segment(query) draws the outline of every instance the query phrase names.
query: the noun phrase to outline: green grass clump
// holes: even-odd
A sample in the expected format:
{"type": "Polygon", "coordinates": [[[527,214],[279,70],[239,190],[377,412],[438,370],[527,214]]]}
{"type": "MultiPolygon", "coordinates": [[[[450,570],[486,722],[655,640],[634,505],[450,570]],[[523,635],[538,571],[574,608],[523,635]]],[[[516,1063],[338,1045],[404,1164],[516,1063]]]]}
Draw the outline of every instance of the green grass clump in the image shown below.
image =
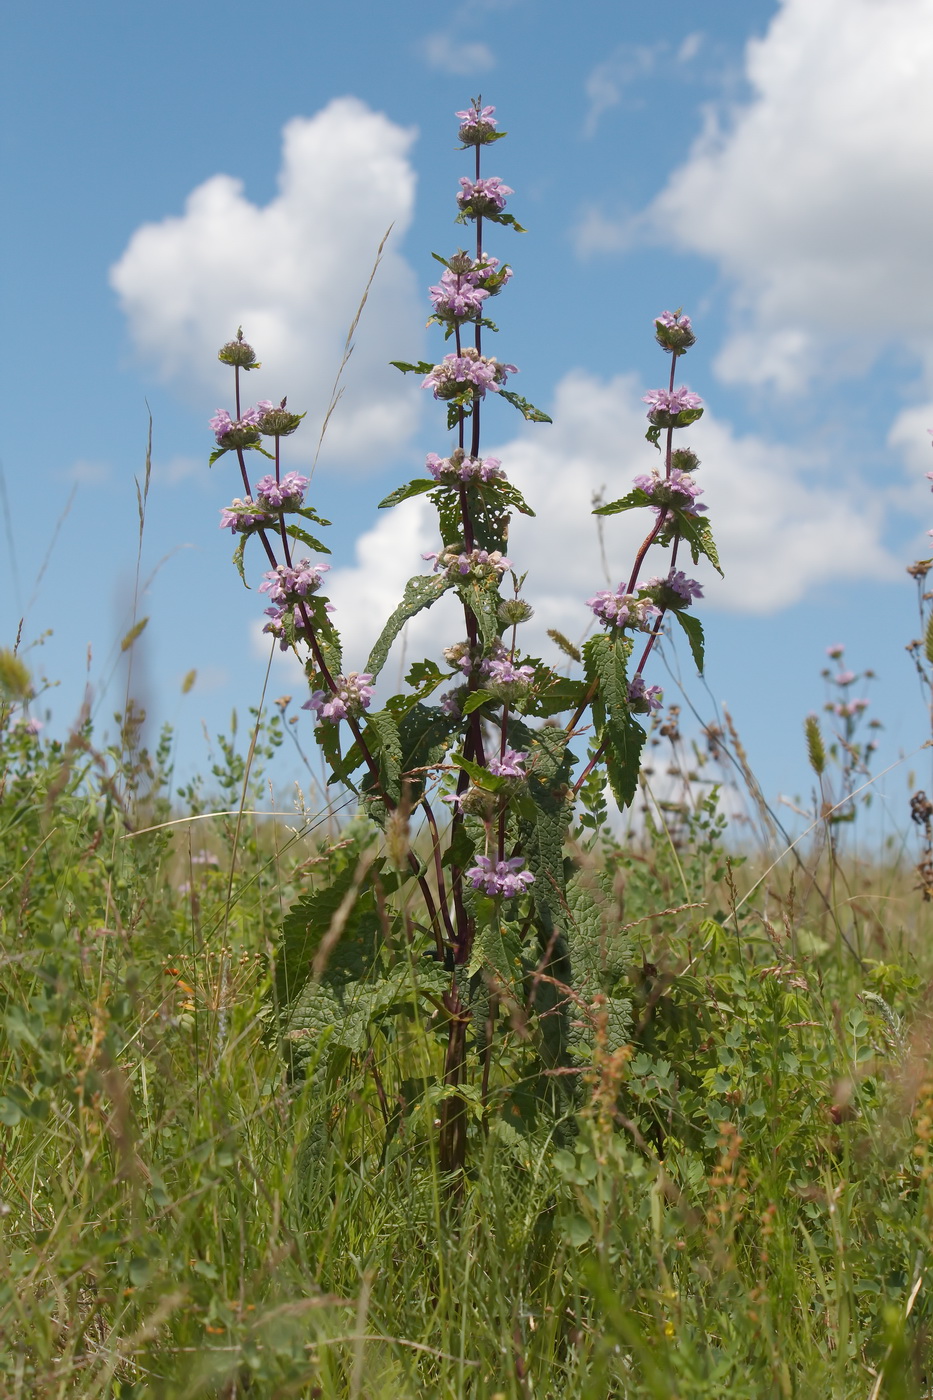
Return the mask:
{"type": "Polygon", "coordinates": [[[591,982],[569,1008],[593,1046],[551,1122],[525,1111],[520,1074],[529,1029],[514,1004],[490,1068],[489,1096],[471,1102],[469,1173],[455,1188],[437,1170],[434,1083],[446,1028],[416,1011],[372,1021],[355,1050],[324,1034],[286,1042],[280,932],[288,910],[370,849],[374,830],[358,818],[326,839],[310,823],[237,816],[261,794],[260,766],[282,738],[278,721],[261,735],[252,773],[234,739],[223,740],[208,786],[171,795],[168,735],[151,756],[139,747],[138,715],[128,714],[119,743],[99,753],[86,723],[62,746],[8,722],[0,729],[0,1171],[0,1393],[5,1397],[470,1397],[626,1397],[922,1397],[932,1390],[933,1104],[925,908],[905,871],[836,860],[832,881],[814,857],[790,875],[727,859],[712,799],[673,829],[649,824],[639,840],[596,842],[580,862],[603,877],[606,928],[625,933],[632,1020],[625,1046],[607,1032],[607,1001],[591,982]],[[209,816],[206,793],[234,815],[209,816]],[[497,1092],[506,1112],[486,1111],[497,1092]]]}

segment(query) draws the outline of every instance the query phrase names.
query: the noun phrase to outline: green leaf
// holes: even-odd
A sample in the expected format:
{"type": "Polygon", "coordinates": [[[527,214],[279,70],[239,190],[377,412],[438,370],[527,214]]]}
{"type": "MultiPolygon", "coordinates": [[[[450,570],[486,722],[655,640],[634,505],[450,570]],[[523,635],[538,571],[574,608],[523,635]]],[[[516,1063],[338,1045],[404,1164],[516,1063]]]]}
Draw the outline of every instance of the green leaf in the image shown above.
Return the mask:
{"type": "MultiPolygon", "coordinates": [[[[391,801],[398,802],[401,797],[400,779],[402,755],[398,724],[389,711],[383,710],[367,714],[364,738],[371,755],[379,760],[381,791],[387,794],[391,801]]],[[[364,792],[376,792],[371,773],[363,785],[364,792]]]]}
{"type": "Polygon", "coordinates": [[[450,756],[450,762],[462,770],[467,772],[476,784],[485,790],[493,793],[501,791],[509,786],[510,778],[498,775],[494,775],[481,765],[465,758],[459,751],[451,751],[450,756]]]}
{"type": "Polygon", "coordinates": [[[691,516],[679,510],[674,512],[676,519],[676,528],[689,545],[693,563],[696,564],[701,554],[708,558],[722,578],[723,575],[709,522],[706,518],[691,516]]]}
{"type": "Polygon", "coordinates": [[[245,575],[244,558],[246,541],[249,536],[242,534],[233,555],[232,560],[236,567],[240,577],[245,587],[249,588],[245,575]]]}
{"type": "Polygon", "coordinates": [[[379,503],[379,509],[390,508],[405,500],[422,495],[436,488],[438,484],[433,478],[419,478],[410,481],[406,484],[395,489],[379,503]]]}
{"type": "Polygon", "coordinates": [[[500,635],[501,627],[498,617],[498,608],[500,600],[496,586],[492,583],[482,583],[475,579],[454,576],[453,582],[460,597],[465,605],[470,608],[477,622],[484,648],[489,648],[500,635]]]}
{"type": "Polygon", "coordinates": [[[651,504],[651,499],[648,494],[638,487],[620,499],[594,509],[592,514],[602,516],[607,516],[651,504]]]}
{"type": "Polygon", "coordinates": [[[393,642],[407,621],[424,609],[430,607],[445,592],[454,585],[454,578],[444,575],[420,575],[409,580],[401,602],[391,615],[371,652],[365,669],[375,678],[384,666],[393,642]]]}
{"type": "Polygon", "coordinates": [[[525,706],[525,712],[534,716],[549,717],[576,708],[584,698],[586,693],[586,682],[564,678],[558,678],[539,695],[534,695],[525,706]]]}
{"type": "MultiPolygon", "coordinates": [[[[331,883],[306,895],[290,908],[284,920],[276,960],[276,990],[279,1006],[293,1006],[311,974],[311,965],[322,940],[332,928],[339,910],[358,882],[359,859],[352,858],[332,879],[331,883]]],[[[350,906],[340,937],[330,952],[321,983],[332,989],[347,982],[359,980],[372,965],[378,948],[380,932],[371,885],[372,880],[381,870],[382,861],[376,861],[364,874],[364,880],[350,906]]]]}
{"type": "Polygon", "coordinates": [[[218,459],[226,453],[233,449],[219,446],[211,452],[209,459],[209,466],[213,466],[218,459]]]}
{"type": "Polygon", "coordinates": [[[673,614],[686,634],[698,673],[702,676],[704,668],[704,634],[702,625],[698,617],[688,612],[674,609],[673,614]]]}
{"type": "Polygon", "coordinates": [[[291,538],[298,540],[309,548],[321,553],[331,554],[330,548],[299,526],[291,524],[286,527],[286,534],[291,538]]]}
{"type": "Polygon", "coordinates": [[[482,970],[493,977],[506,988],[512,989],[523,975],[522,950],[522,941],[518,930],[495,918],[480,928],[475,940],[468,969],[471,976],[482,970]]]}
{"type": "Polygon", "coordinates": [[[623,635],[603,634],[589,639],[584,648],[584,664],[588,683],[598,679],[598,691],[593,703],[593,711],[599,740],[603,744],[608,777],[617,804],[622,811],[632,803],[637,787],[641,752],[646,738],[645,732],[630,713],[626,665],[632,649],[632,641],[623,635]]]}
{"type": "Polygon", "coordinates": [[[547,414],[516,393],[503,389],[499,389],[499,396],[507,401],[520,412],[527,421],[535,422],[552,423],[553,421],[547,414]]]}
{"type": "Polygon", "coordinates": [[[488,702],[496,698],[488,691],[479,689],[470,693],[462,704],[461,709],[464,716],[471,714],[488,702]]]}
{"type": "Polygon", "coordinates": [[[416,363],[397,361],[389,361],[390,365],[397,368],[404,373],[419,373],[423,375],[429,374],[436,366],[431,362],[416,362],[416,363]]]}
{"type": "Polygon", "coordinates": [[[320,525],[325,527],[330,526],[332,522],[320,516],[313,508],[307,506],[303,506],[294,509],[293,513],[320,525]]]}

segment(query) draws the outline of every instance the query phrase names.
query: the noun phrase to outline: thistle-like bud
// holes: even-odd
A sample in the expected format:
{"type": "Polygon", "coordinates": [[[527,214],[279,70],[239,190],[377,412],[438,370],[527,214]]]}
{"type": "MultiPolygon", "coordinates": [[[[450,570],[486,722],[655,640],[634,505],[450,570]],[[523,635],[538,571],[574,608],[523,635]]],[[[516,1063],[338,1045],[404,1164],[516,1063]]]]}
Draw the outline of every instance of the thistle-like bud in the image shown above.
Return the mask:
{"type": "Polygon", "coordinates": [[[497,813],[499,804],[496,795],[477,786],[472,786],[460,797],[458,805],[462,813],[471,815],[487,822],[493,819],[497,813]]]}
{"type": "Polygon", "coordinates": [[[500,604],[497,611],[498,619],[504,628],[520,624],[533,616],[533,608],[526,602],[518,597],[504,601],[500,604]]]}
{"type": "Polygon", "coordinates": [[[242,326],[237,331],[237,337],[223,345],[218,353],[218,359],[224,363],[247,371],[260,368],[260,364],[256,359],[254,348],[243,339],[242,326]]]}
{"type": "Polygon", "coordinates": [[[682,448],[672,451],[672,468],[691,474],[696,471],[700,464],[699,458],[690,448],[682,448]]]}
{"type": "Polygon", "coordinates": [[[684,354],[696,341],[689,316],[681,315],[681,308],[675,312],[665,311],[655,321],[655,338],[663,349],[677,356],[684,354]]]}
{"type": "Polygon", "coordinates": [[[262,435],[275,437],[288,436],[296,430],[305,414],[295,414],[287,411],[286,406],[287,401],[284,397],[279,406],[268,408],[260,419],[257,425],[262,435]]]}

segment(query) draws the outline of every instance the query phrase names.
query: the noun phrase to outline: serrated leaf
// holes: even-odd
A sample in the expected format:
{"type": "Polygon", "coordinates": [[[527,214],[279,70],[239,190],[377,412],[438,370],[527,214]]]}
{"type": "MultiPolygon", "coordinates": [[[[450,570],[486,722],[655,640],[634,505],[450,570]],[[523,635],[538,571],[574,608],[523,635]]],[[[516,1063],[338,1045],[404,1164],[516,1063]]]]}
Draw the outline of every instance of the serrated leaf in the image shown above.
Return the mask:
{"type": "Polygon", "coordinates": [[[486,703],[496,698],[488,691],[479,689],[470,693],[461,705],[462,714],[466,716],[472,713],[486,703]]]}
{"type": "Polygon", "coordinates": [[[397,368],[404,373],[419,373],[425,375],[429,374],[436,366],[431,362],[418,362],[414,363],[398,361],[389,361],[390,365],[397,368]]]}
{"type": "Polygon", "coordinates": [[[481,765],[471,760],[466,759],[462,754],[453,750],[450,755],[450,762],[467,773],[477,785],[490,792],[499,792],[508,786],[510,781],[506,776],[494,775],[481,765]]]}
{"type": "MultiPolygon", "coordinates": [[[[371,755],[378,759],[382,792],[388,795],[390,800],[397,803],[401,796],[400,779],[402,755],[398,724],[389,711],[383,710],[367,714],[364,739],[371,755]]],[[[364,784],[364,792],[373,790],[371,775],[364,784]]]]}
{"type": "Polygon", "coordinates": [[[424,609],[430,607],[445,592],[454,585],[454,579],[445,574],[439,575],[420,575],[409,580],[401,602],[391,615],[371,652],[365,670],[375,678],[384,666],[393,642],[407,621],[424,609]]]}
{"type": "Polygon", "coordinates": [[[702,625],[698,617],[688,612],[680,610],[673,610],[673,614],[686,634],[698,673],[702,676],[704,669],[704,634],[702,625]]]}
{"type": "Polygon", "coordinates": [[[232,557],[232,561],[235,565],[238,571],[240,577],[245,587],[250,588],[245,577],[245,567],[244,563],[245,547],[248,535],[242,534],[232,557]]]}
{"type": "Polygon", "coordinates": [[[437,488],[438,484],[433,478],[418,478],[410,481],[406,484],[395,489],[379,503],[379,509],[391,508],[405,500],[425,494],[430,491],[437,488]]]}
{"type": "Polygon", "coordinates": [[[301,542],[311,549],[324,554],[331,554],[330,548],[299,526],[290,523],[285,531],[288,536],[301,542]]]}
{"type": "Polygon", "coordinates": [[[465,606],[469,607],[476,620],[484,648],[489,649],[500,635],[501,627],[498,617],[499,595],[494,585],[484,585],[477,580],[455,576],[452,581],[465,606]]]}
{"type": "Polygon", "coordinates": [[[209,466],[213,466],[218,459],[226,453],[233,449],[230,448],[219,446],[211,452],[209,459],[209,466]]]}
{"type": "Polygon", "coordinates": [[[693,563],[696,564],[701,554],[708,558],[722,578],[723,575],[709,522],[706,518],[691,516],[682,511],[675,511],[676,528],[689,545],[693,563]]]}
{"type": "Polygon", "coordinates": [[[598,679],[598,690],[592,706],[598,737],[603,746],[609,782],[618,805],[622,811],[632,803],[637,787],[641,752],[646,738],[645,732],[631,714],[628,700],[627,663],[632,647],[632,641],[623,635],[603,634],[590,639],[584,647],[584,662],[588,684],[598,679]]]}
{"type": "Polygon", "coordinates": [[[468,970],[471,976],[482,970],[494,978],[506,988],[512,989],[523,974],[521,938],[517,930],[495,918],[479,929],[475,939],[468,970]]]}
{"type": "Polygon", "coordinates": [[[639,488],[635,489],[622,498],[594,509],[592,513],[599,516],[607,516],[651,504],[651,499],[648,494],[639,488]]]}
{"type": "Polygon", "coordinates": [[[499,396],[507,401],[520,412],[526,421],[552,423],[553,421],[547,414],[513,391],[499,389],[499,396]]]}
{"type": "Polygon", "coordinates": [[[933,664],[933,614],[931,614],[927,624],[924,643],[924,653],[927,661],[933,664]]]}
{"type": "Polygon", "coordinates": [[[313,522],[325,527],[330,526],[332,522],[320,516],[313,508],[306,506],[302,506],[294,509],[291,513],[297,514],[313,522]]]}

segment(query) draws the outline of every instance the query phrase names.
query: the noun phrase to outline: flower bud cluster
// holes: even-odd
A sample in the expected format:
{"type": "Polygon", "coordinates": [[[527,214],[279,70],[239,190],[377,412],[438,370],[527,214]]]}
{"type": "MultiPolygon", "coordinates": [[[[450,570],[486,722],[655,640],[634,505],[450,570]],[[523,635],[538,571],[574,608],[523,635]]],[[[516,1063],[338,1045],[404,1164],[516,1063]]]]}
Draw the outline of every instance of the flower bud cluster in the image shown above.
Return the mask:
{"type": "Polygon", "coordinates": [[[505,475],[501,468],[500,459],[493,457],[482,459],[470,457],[462,449],[456,448],[448,458],[442,458],[432,452],[426,456],[426,465],[429,472],[440,484],[473,483],[485,484],[491,481],[504,479],[505,475]]]}
{"type": "Polygon", "coordinates": [[[455,113],[461,124],[459,130],[459,138],[464,145],[476,145],[485,144],[494,138],[497,121],[494,117],[495,106],[479,107],[479,100],[472,102],[469,109],[455,113]]]}
{"type": "Polygon", "coordinates": [[[476,218],[487,216],[494,216],[504,209],[509,195],[513,194],[514,190],[503,182],[500,177],[493,176],[473,181],[466,177],[460,177],[461,190],[457,197],[457,203],[462,214],[467,217],[476,218]]]}
{"type": "Polygon", "coordinates": [[[345,676],[341,675],[335,678],[336,693],[317,689],[301,708],[314,711],[322,722],[338,723],[350,714],[358,714],[369,707],[374,691],[372,674],[367,673],[351,673],[345,676]]]}
{"type": "Polygon", "coordinates": [[[518,598],[512,598],[501,602],[497,610],[497,616],[500,623],[505,627],[516,626],[530,619],[534,614],[534,610],[525,600],[518,598]]]}
{"type": "Polygon", "coordinates": [[[499,552],[474,549],[468,552],[460,552],[458,547],[444,549],[438,553],[430,552],[421,555],[426,561],[434,560],[434,572],[446,572],[450,575],[470,576],[477,580],[497,579],[511,567],[511,561],[499,552]]]}
{"type": "Polygon", "coordinates": [[[646,599],[625,592],[622,584],[616,592],[602,591],[587,600],[587,604],[598,618],[608,626],[644,631],[650,631],[653,619],[660,615],[660,610],[650,599],[646,599]]]}
{"type": "Polygon", "coordinates": [[[651,498],[651,504],[657,513],[672,507],[694,517],[708,508],[698,499],[702,491],[689,474],[676,468],[671,471],[670,477],[664,477],[656,468],[649,474],[643,474],[634,478],[634,485],[651,498]]]}
{"type": "Polygon", "coordinates": [[[330,570],[330,565],[322,562],[313,564],[309,559],[302,559],[293,567],[279,565],[274,569],[265,573],[258,590],[268,594],[270,602],[280,607],[286,606],[317,591],[321,584],[323,573],[330,570]]]}
{"type": "Polygon", "coordinates": [[[671,570],[666,578],[656,577],[646,580],[638,585],[639,592],[645,594],[662,609],[680,610],[690,605],[692,601],[703,597],[702,588],[696,580],[687,578],[682,571],[671,570]]]}
{"type": "MultiPolygon", "coordinates": [[[[262,631],[278,639],[280,651],[288,651],[291,644],[286,628],[286,618],[289,622],[296,640],[310,642],[310,629],[305,627],[305,611],[301,607],[288,604],[284,606],[276,604],[264,610],[268,620],[263,627],[262,631]]],[[[309,623],[314,623],[309,615],[309,623]]]]}
{"type": "Polygon", "coordinates": [[[496,393],[506,382],[510,373],[518,373],[517,366],[510,364],[500,364],[495,357],[484,357],[474,347],[464,347],[462,353],[446,355],[442,363],[435,365],[422,382],[422,388],[432,388],[436,399],[445,400],[458,397],[466,387],[471,386],[474,398],[483,398],[488,389],[496,393]]]}
{"type": "Polygon", "coordinates": [[[257,422],[260,433],[266,436],[278,437],[291,435],[297,429],[305,415],[292,413],[285,408],[287,401],[284,397],[278,406],[267,400],[260,401],[257,406],[262,415],[257,422]]]}
{"type": "Polygon", "coordinates": [[[481,890],[489,896],[510,899],[518,896],[534,883],[535,876],[530,872],[522,869],[524,863],[521,857],[494,862],[490,857],[479,856],[476,865],[465,872],[465,877],[476,889],[481,890]]]}
{"type": "Polygon", "coordinates": [[[655,320],[655,336],[657,341],[665,351],[672,353],[676,356],[684,353],[695,344],[696,340],[689,317],[678,312],[663,311],[655,320]]]}
{"type": "Polygon", "coordinates": [[[704,409],[702,398],[684,386],[671,390],[663,388],[649,391],[641,400],[649,405],[648,419],[655,427],[672,428],[687,425],[681,415],[692,414],[690,421],[695,421],[695,416],[704,409]]]}
{"type": "Polygon", "coordinates": [[[218,359],[222,362],[236,368],[243,369],[247,371],[261,367],[257,360],[252,346],[243,339],[242,327],[240,327],[234,340],[224,344],[218,353],[218,359]]]}

